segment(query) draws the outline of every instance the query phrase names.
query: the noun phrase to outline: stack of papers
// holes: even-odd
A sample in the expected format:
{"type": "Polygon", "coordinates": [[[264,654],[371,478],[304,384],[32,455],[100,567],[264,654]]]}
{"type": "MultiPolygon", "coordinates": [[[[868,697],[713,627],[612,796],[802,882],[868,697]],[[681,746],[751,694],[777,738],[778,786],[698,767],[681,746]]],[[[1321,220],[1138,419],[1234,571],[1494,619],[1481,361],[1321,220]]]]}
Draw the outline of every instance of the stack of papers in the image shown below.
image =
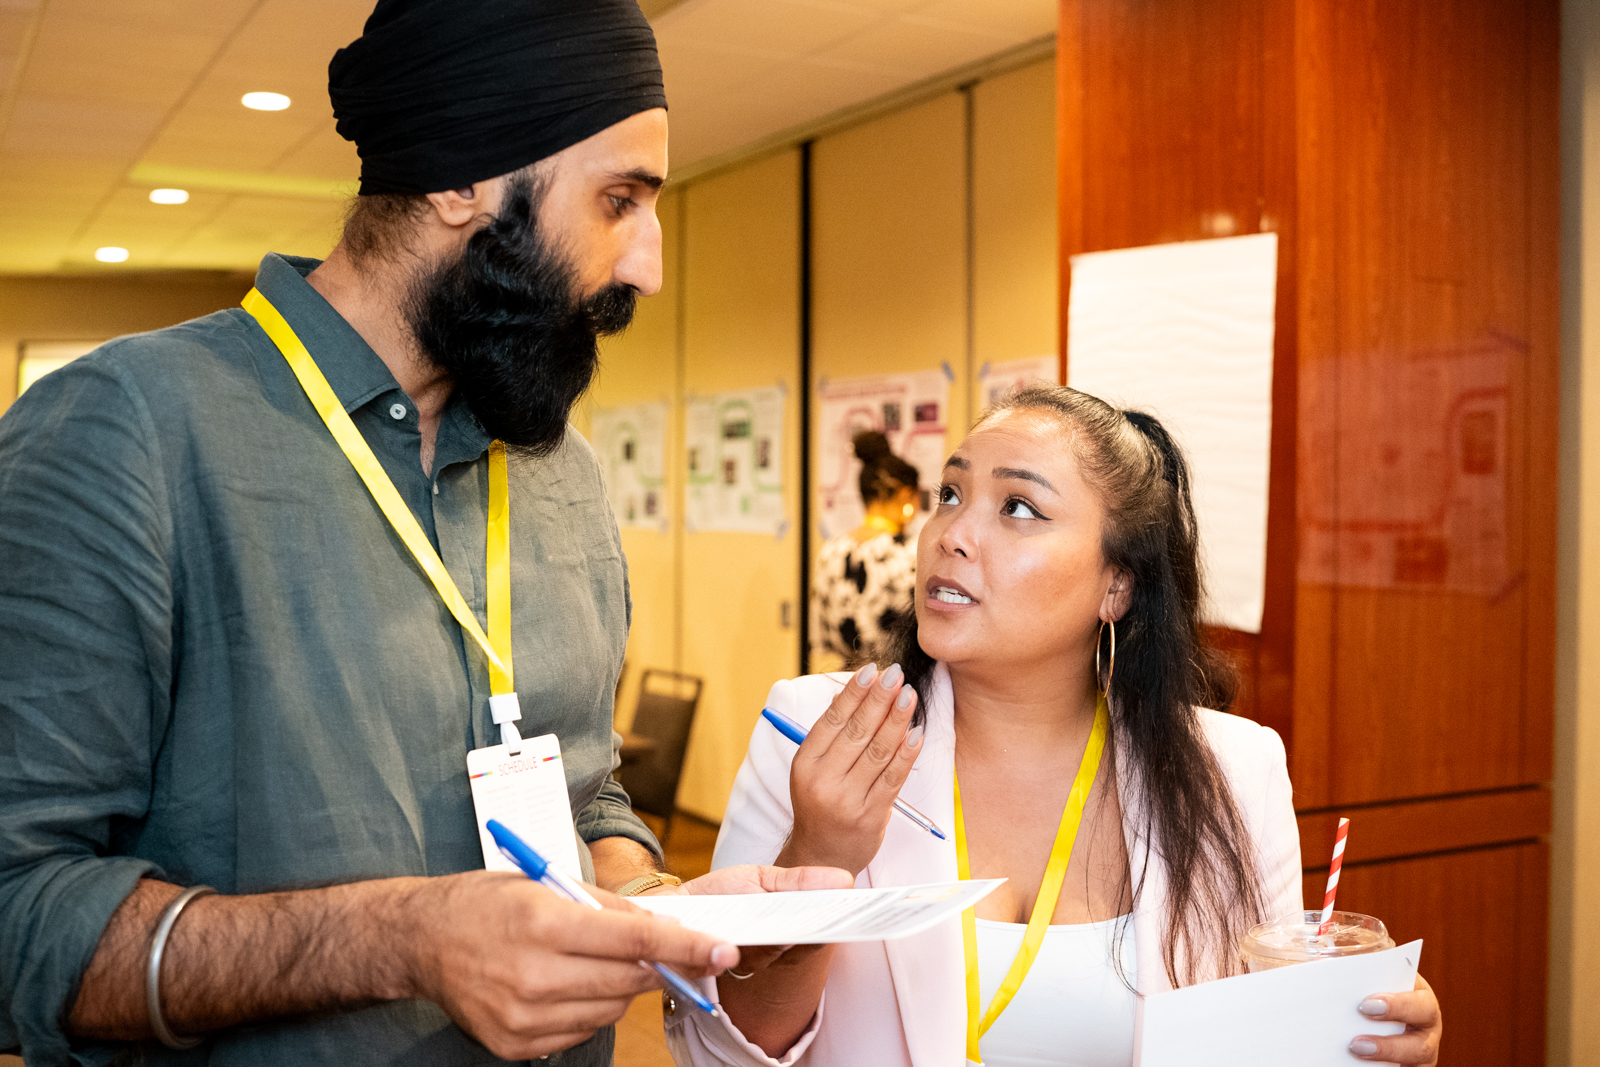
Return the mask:
{"type": "Polygon", "coordinates": [[[1135,1067],[1348,1067],[1357,1062],[1347,1049],[1350,1042],[1360,1035],[1390,1036],[1404,1032],[1404,1024],[1374,1021],[1360,1013],[1357,1006],[1370,995],[1412,990],[1423,943],[1419,940],[1387,951],[1311,962],[1209,982],[1143,998],[1136,1050],[1135,1067]]]}
{"type": "Polygon", "coordinates": [[[688,928],[715,936],[737,945],[789,945],[891,940],[916,934],[964,911],[1004,882],[1004,878],[877,889],[822,890],[740,895],[659,895],[633,898],[629,901],[658,915],[675,919],[688,928]]]}

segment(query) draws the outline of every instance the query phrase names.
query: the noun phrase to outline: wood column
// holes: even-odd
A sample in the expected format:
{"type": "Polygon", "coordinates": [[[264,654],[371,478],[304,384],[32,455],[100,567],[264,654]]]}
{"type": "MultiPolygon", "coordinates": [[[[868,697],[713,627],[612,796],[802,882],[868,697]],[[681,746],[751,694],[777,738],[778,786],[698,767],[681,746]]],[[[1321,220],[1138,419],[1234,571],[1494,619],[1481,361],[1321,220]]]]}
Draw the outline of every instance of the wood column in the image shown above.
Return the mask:
{"type": "Polygon", "coordinates": [[[1554,659],[1558,335],[1558,4],[1543,0],[1062,0],[1058,59],[1058,161],[1064,315],[1073,253],[1276,230],[1279,244],[1266,604],[1261,634],[1216,633],[1247,675],[1239,711],[1279,730],[1288,745],[1312,898],[1339,813],[1353,818],[1340,905],[1385,918],[1398,938],[1425,937],[1423,970],[1441,994],[1449,1021],[1442,1064],[1542,1064],[1554,659]]]}

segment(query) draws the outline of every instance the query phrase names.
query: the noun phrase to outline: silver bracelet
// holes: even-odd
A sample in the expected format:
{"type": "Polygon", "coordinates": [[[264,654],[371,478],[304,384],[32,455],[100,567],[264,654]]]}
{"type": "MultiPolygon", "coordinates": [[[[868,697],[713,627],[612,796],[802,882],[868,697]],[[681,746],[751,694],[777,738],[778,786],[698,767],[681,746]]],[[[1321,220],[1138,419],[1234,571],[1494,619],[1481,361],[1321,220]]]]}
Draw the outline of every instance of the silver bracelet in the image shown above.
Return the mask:
{"type": "Polygon", "coordinates": [[[165,1020],[160,1003],[160,968],[168,938],[182,910],[196,898],[216,892],[211,886],[197,885],[186,889],[168,903],[161,916],[152,939],[148,958],[146,982],[147,988],[147,1006],[150,1025],[157,1038],[167,1047],[180,1050],[194,1047],[202,1041],[201,1037],[180,1038],[172,1032],[165,1020]]]}

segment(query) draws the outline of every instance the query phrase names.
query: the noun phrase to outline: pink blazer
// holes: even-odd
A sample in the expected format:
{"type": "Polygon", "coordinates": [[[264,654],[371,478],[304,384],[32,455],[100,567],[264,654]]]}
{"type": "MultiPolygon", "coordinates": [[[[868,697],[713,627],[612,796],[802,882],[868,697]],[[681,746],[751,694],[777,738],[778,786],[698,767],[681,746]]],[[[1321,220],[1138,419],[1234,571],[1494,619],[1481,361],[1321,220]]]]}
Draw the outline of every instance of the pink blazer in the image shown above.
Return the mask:
{"type": "MultiPolygon", "coordinates": [[[[834,956],[823,1000],[810,1027],[781,1060],[766,1056],[725,1019],[681,1011],[666,1019],[667,1043],[680,1067],[863,1067],[963,1067],[966,1017],[963,947],[959,920],[951,920],[922,934],[894,941],[840,945],[834,956]]],[[[1257,850],[1260,880],[1271,916],[1301,909],[1300,850],[1284,747],[1276,733],[1241,717],[1205,710],[1201,718],[1257,850]]],[[[788,771],[796,747],[761,720],[736,780],[714,854],[713,867],[774,861],[792,826],[788,771]]],[[[1135,797],[1124,796],[1125,840],[1132,870],[1148,866],[1133,918],[1139,998],[1171,989],[1162,955],[1167,877],[1165,866],[1135,829],[1144,822],[1135,797]]],[[[948,675],[942,665],[936,668],[923,749],[900,795],[946,830],[953,825],[953,703],[948,675]]],[[[892,818],[881,850],[857,879],[858,887],[893,886],[957,879],[954,842],[941,841],[901,818],[892,818]]],[[[848,675],[812,675],[775,684],[766,705],[809,727],[822,715],[848,675]]],[[[1119,779],[1133,781],[1133,769],[1119,759],[1119,779]]],[[[715,998],[715,980],[706,980],[708,994],[715,998]]]]}

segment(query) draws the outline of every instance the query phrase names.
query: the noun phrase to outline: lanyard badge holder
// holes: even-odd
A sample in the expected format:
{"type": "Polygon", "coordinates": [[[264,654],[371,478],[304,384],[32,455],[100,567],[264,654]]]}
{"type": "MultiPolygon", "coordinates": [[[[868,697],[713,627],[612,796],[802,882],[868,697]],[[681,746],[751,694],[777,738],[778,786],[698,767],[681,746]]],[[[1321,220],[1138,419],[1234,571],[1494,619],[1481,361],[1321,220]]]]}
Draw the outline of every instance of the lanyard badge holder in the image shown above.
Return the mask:
{"type": "Polygon", "coordinates": [[[574,875],[580,871],[558,739],[552,734],[525,742],[515,724],[522,718],[514,684],[510,614],[509,477],[504,442],[492,441],[488,453],[489,492],[486,543],[487,633],[480,624],[417,521],[293,328],[263,294],[253,288],[242,302],[283,355],[313,405],[379,507],[460,626],[484,653],[490,678],[489,712],[500,733],[501,746],[468,752],[468,771],[486,865],[491,869],[517,870],[500,853],[485,826],[489,818],[500,818],[574,875]]]}

